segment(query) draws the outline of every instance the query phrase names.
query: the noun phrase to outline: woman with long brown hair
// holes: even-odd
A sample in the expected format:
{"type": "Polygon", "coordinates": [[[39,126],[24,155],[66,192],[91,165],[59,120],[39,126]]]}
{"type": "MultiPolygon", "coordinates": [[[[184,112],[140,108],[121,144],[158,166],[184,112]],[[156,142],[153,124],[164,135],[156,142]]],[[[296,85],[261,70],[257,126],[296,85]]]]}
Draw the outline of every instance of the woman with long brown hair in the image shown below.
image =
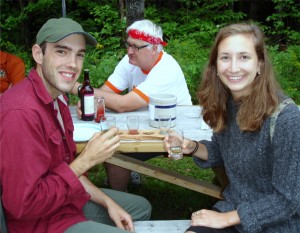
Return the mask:
{"type": "MultiPolygon", "coordinates": [[[[202,81],[198,94],[204,120],[213,130],[211,141],[204,140],[197,142],[186,138],[183,143],[183,154],[193,154],[195,163],[202,168],[224,166],[228,177],[229,183],[223,193],[223,200],[218,201],[211,210],[199,210],[193,213],[191,219],[191,226],[185,233],[239,232],[282,233],[300,233],[300,178],[300,113],[298,108],[281,90],[275,79],[267,52],[263,33],[259,27],[253,24],[232,24],[221,29],[216,37],[202,81]],[[278,112],[276,122],[274,119],[274,112],[278,112]],[[278,105],[282,109],[279,113],[277,109],[278,105]]],[[[165,137],[165,147],[168,151],[168,137],[165,137]]]]}

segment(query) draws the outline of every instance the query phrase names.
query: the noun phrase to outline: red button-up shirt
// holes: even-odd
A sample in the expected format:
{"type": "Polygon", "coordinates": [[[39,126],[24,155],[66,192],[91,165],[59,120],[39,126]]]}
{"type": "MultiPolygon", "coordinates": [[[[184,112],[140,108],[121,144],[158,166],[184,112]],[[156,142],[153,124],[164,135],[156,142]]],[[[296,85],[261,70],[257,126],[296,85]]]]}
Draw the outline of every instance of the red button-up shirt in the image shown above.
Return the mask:
{"type": "Polygon", "coordinates": [[[74,128],[69,109],[63,98],[57,98],[64,125],[63,131],[57,118],[57,112],[54,108],[53,100],[47,91],[41,79],[36,71],[32,69],[27,80],[10,89],[0,97],[0,168],[0,178],[2,189],[2,199],[9,231],[12,233],[17,232],[63,232],[71,225],[86,220],[83,214],[82,209],[90,197],[78,179],[68,165],[74,158],[76,151],[73,135],[74,128]]]}

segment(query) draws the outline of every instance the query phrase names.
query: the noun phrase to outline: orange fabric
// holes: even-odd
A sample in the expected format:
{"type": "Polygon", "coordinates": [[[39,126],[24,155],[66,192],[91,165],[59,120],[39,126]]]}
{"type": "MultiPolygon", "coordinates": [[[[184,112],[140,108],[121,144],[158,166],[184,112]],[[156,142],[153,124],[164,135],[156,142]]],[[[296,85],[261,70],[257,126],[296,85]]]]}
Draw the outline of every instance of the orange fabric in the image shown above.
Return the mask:
{"type": "Polygon", "coordinates": [[[143,70],[142,68],[142,72],[147,75],[148,74],[149,74],[152,68],[161,60],[163,53],[162,51],[161,51],[158,58],[155,63],[153,67],[149,70],[143,70]]]}
{"type": "Polygon", "coordinates": [[[18,83],[25,78],[25,65],[23,61],[23,60],[16,56],[2,51],[0,51],[0,93],[2,93],[7,90],[10,86],[10,85],[14,85],[18,83]]]}
{"type": "MultiPolygon", "coordinates": [[[[131,91],[134,91],[136,93],[148,103],[149,103],[149,97],[142,92],[136,88],[135,88],[131,91]]],[[[115,93],[119,94],[122,92],[118,89],[108,81],[106,81],[105,84],[115,92],[115,93]]]]}
{"type": "Polygon", "coordinates": [[[116,88],[113,84],[108,81],[106,81],[105,84],[116,93],[119,94],[122,92],[122,91],[116,88]]]}
{"type": "MultiPolygon", "coordinates": [[[[139,90],[135,88],[131,91],[134,91],[136,93],[148,103],[149,103],[149,97],[139,90]]],[[[107,81],[104,83],[116,93],[120,94],[122,92],[119,90],[113,85],[108,81],[107,81]]]]}
{"type": "Polygon", "coordinates": [[[149,103],[149,97],[142,92],[138,89],[136,88],[134,88],[133,91],[134,92],[140,96],[142,98],[148,103],[149,103]]]}

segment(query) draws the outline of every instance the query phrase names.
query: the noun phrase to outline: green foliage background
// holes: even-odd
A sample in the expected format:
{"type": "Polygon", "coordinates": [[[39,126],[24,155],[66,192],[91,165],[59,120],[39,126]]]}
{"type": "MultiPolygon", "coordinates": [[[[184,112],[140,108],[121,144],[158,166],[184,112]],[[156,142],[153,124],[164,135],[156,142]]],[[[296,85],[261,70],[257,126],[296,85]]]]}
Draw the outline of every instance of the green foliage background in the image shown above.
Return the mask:
{"type": "MultiPolygon", "coordinates": [[[[145,17],[159,24],[163,28],[165,40],[170,44],[164,50],[173,55],[183,69],[194,104],[197,104],[196,93],[203,69],[206,64],[211,44],[215,35],[219,28],[228,23],[253,20],[244,12],[236,10],[241,1],[227,0],[206,1],[202,0],[169,0],[163,1],[145,0],[145,17]]],[[[76,20],[97,39],[98,45],[96,49],[89,49],[85,61],[85,68],[91,69],[92,85],[98,87],[106,80],[126,52],[123,44],[126,22],[126,18],[120,20],[118,5],[118,1],[109,2],[98,0],[87,1],[83,0],[66,0],[67,10],[67,16],[76,20]]],[[[279,82],[287,94],[300,104],[300,57],[299,48],[300,34],[298,26],[300,21],[300,3],[296,0],[272,0],[273,6],[273,13],[265,17],[264,21],[257,21],[261,26],[266,34],[270,52],[279,82]]],[[[33,65],[30,48],[35,41],[35,36],[40,27],[49,18],[62,16],[61,2],[53,0],[25,1],[20,1],[20,4],[12,4],[10,0],[1,0],[1,36],[0,43],[1,49],[18,55],[26,61],[27,73],[33,65]]],[[[76,97],[72,97],[72,102],[76,102],[76,97]]]]}

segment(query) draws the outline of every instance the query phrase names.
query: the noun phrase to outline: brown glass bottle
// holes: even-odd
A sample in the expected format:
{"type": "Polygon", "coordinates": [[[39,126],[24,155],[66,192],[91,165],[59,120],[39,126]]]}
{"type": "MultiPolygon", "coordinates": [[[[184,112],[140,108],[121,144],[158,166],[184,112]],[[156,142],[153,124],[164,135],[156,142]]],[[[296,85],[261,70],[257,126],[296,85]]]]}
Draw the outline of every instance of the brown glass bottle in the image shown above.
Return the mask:
{"type": "Polygon", "coordinates": [[[81,119],[85,121],[90,121],[94,120],[95,111],[94,106],[94,91],[91,85],[90,86],[89,71],[90,70],[86,69],[84,71],[84,81],[82,86],[80,90],[79,91],[81,102],[81,108],[82,114],[81,119]]]}

